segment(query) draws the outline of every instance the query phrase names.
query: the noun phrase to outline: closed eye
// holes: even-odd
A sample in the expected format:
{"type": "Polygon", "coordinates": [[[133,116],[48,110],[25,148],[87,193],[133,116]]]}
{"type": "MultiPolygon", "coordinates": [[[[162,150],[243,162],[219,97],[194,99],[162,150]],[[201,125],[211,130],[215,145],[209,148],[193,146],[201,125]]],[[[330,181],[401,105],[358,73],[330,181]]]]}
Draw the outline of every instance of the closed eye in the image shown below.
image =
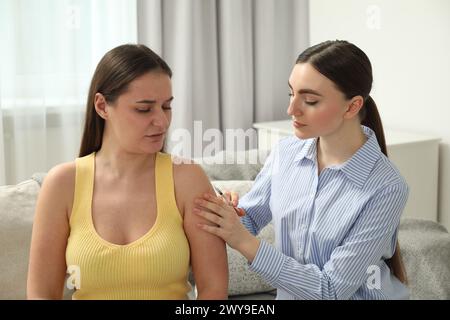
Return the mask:
{"type": "Polygon", "coordinates": [[[139,113],[146,113],[151,111],[151,108],[136,108],[136,111],[139,113]]]}
{"type": "MultiPolygon", "coordinates": [[[[153,108],[136,108],[135,110],[139,113],[146,113],[151,112],[153,108]]],[[[167,106],[162,106],[162,109],[165,111],[167,111],[172,109],[170,105],[165,105],[167,106]]]]}
{"type": "MultiPolygon", "coordinates": [[[[139,113],[146,113],[151,112],[154,106],[155,106],[157,102],[158,101],[149,99],[146,99],[142,100],[136,101],[137,104],[142,104],[145,106],[141,107],[135,108],[135,111],[139,113]]],[[[171,110],[171,103],[174,98],[173,96],[172,96],[162,104],[161,108],[165,111],[171,110]]]]}
{"type": "Polygon", "coordinates": [[[318,102],[319,101],[305,101],[306,104],[312,106],[316,105],[318,102]]]}

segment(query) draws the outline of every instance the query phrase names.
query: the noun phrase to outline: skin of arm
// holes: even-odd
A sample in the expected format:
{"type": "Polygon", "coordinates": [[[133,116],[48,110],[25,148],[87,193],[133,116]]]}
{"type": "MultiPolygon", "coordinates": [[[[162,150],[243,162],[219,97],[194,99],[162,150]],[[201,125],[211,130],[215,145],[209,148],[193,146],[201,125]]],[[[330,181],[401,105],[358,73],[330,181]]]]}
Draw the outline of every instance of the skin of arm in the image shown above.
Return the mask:
{"type": "Polygon", "coordinates": [[[195,202],[199,210],[194,210],[195,214],[206,219],[215,224],[216,225],[201,223],[198,227],[225,240],[232,248],[240,252],[250,263],[254,260],[260,244],[260,240],[249,232],[241,222],[239,217],[233,207],[229,204],[223,198],[205,193],[202,198],[196,198],[195,202]]]}
{"type": "Polygon", "coordinates": [[[195,206],[194,199],[204,193],[215,194],[207,176],[199,165],[195,164],[182,164],[175,166],[174,172],[177,177],[175,187],[178,190],[176,194],[181,196],[183,205],[184,223],[185,232],[189,242],[191,254],[191,264],[195,279],[198,295],[197,299],[227,299],[228,287],[228,263],[225,243],[221,238],[199,229],[197,225],[202,224],[214,225],[193,212],[195,206]]]}
{"type": "Polygon", "coordinates": [[[34,219],[30,252],[27,285],[27,299],[62,299],[63,295],[66,272],[66,262],[65,257],[67,242],[69,231],[68,210],[70,205],[73,201],[73,194],[75,179],[75,163],[66,163],[57,166],[50,170],[46,177],[40,190],[36,206],[34,219]]]}

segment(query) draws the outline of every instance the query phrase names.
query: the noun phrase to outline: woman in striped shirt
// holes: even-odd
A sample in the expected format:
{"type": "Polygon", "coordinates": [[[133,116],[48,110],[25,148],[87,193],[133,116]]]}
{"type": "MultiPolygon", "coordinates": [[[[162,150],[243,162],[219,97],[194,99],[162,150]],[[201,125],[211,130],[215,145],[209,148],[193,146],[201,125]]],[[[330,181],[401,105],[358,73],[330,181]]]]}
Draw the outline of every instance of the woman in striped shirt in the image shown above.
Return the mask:
{"type": "MultiPolygon", "coordinates": [[[[363,51],[349,42],[336,40],[322,43],[309,48],[298,57],[289,79],[290,101],[287,113],[291,116],[295,135],[281,140],[273,150],[255,181],[253,188],[239,201],[239,207],[247,213],[242,219],[238,217],[229,202],[215,196],[206,196],[196,200],[196,213],[213,222],[217,226],[199,225],[202,229],[220,237],[247,258],[250,269],[259,274],[277,290],[277,299],[408,299],[405,273],[397,240],[400,217],[408,198],[408,187],[399,172],[387,157],[386,146],[382,125],[375,102],[369,95],[372,87],[372,70],[370,61],[363,51]],[[275,246],[255,237],[259,231],[272,220],[275,231],[275,246]]],[[[237,197],[227,197],[237,205],[237,197]]]]}

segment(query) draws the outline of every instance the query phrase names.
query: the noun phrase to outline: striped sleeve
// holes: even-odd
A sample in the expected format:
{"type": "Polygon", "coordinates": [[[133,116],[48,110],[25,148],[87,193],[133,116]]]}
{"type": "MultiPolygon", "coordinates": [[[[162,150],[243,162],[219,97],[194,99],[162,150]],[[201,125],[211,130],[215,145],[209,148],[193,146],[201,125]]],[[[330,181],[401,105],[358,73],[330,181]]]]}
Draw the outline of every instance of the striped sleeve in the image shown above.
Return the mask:
{"type": "Polygon", "coordinates": [[[263,167],[255,179],[254,183],[250,191],[241,198],[238,206],[246,211],[246,215],[241,220],[242,224],[254,235],[258,234],[260,230],[272,220],[272,214],[270,208],[271,187],[271,183],[273,171],[273,165],[275,161],[278,161],[278,144],[272,150],[265,162],[263,167]]]}
{"type": "Polygon", "coordinates": [[[311,264],[305,265],[278,251],[272,246],[262,241],[255,257],[250,266],[250,270],[255,271],[276,288],[282,289],[299,299],[349,299],[367,281],[369,268],[377,264],[388,251],[391,257],[395,249],[397,231],[400,221],[400,217],[408,196],[408,186],[402,182],[384,189],[373,196],[363,209],[341,245],[335,248],[322,270],[317,265],[311,264]]]}

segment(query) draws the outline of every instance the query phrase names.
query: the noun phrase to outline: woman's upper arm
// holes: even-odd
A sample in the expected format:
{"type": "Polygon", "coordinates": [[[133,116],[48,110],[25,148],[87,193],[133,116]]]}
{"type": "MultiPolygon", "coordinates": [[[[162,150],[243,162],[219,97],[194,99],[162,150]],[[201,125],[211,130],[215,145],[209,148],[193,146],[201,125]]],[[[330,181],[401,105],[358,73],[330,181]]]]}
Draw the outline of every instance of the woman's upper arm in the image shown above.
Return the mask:
{"type": "Polygon", "coordinates": [[[226,245],[224,241],[218,237],[200,229],[197,225],[203,223],[211,224],[203,218],[193,213],[194,203],[194,199],[200,197],[205,193],[215,194],[209,180],[201,167],[195,164],[185,165],[183,176],[184,210],[184,229],[190,244],[191,254],[191,264],[195,279],[199,299],[226,299],[228,290],[228,263],[226,251],[226,245]]]}
{"type": "Polygon", "coordinates": [[[36,205],[30,250],[28,275],[27,286],[27,299],[62,299],[66,270],[65,254],[69,230],[68,211],[73,200],[73,195],[75,176],[75,163],[65,163],[57,166],[50,170],[45,179],[39,194],[36,205]]]}

